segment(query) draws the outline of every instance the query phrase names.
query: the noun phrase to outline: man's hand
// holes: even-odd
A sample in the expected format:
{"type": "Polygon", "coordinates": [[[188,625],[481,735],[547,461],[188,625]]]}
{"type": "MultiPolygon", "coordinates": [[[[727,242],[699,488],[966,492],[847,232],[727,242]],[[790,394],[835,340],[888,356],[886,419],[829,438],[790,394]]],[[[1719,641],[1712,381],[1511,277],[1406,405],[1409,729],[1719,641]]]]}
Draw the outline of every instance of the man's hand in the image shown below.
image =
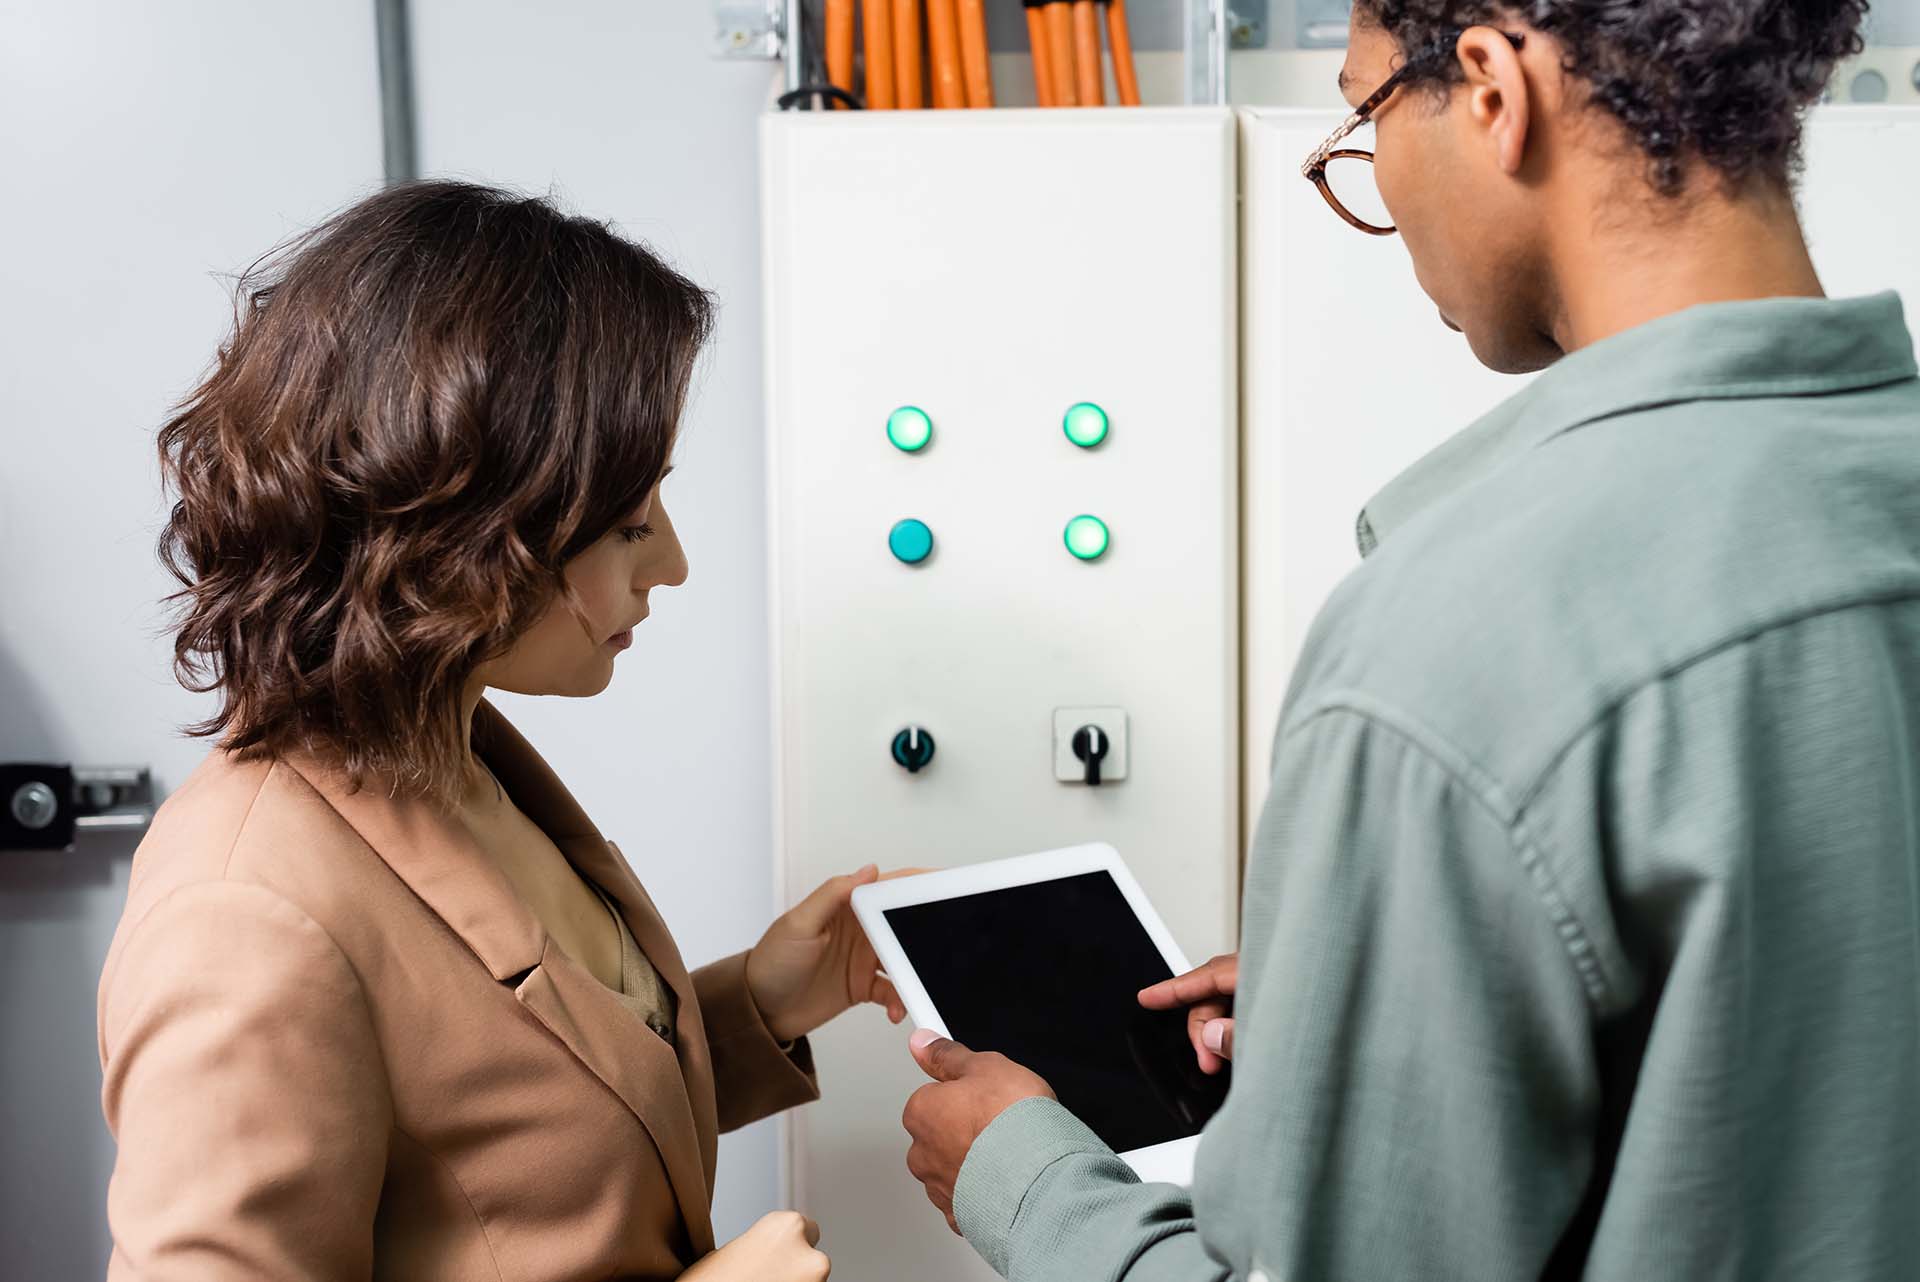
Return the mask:
{"type": "Polygon", "coordinates": [[[958,1233],[951,1202],[958,1173],[974,1141],[1003,1110],[1024,1098],[1056,1098],[1046,1080],[997,1053],[978,1053],[923,1028],[914,1033],[909,1044],[916,1061],[935,1081],[910,1096],[902,1120],[913,1141],[906,1160],[909,1172],[924,1185],[929,1200],[945,1215],[951,1229],[958,1233]]]}
{"type": "Polygon", "coordinates": [[[1232,1056],[1234,1023],[1232,1016],[1234,995],[1237,987],[1237,953],[1217,956],[1196,969],[1141,990],[1139,1000],[1143,1006],[1160,1011],[1188,1007],[1188,1032],[1202,1072],[1215,1075],[1232,1056]]]}

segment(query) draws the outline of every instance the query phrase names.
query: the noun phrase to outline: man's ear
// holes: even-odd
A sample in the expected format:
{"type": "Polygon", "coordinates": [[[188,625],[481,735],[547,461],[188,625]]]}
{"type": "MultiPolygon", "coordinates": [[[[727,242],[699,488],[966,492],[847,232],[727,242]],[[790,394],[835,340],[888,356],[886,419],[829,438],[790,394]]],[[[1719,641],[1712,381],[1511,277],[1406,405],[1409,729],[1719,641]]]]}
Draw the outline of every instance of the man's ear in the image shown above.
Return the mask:
{"type": "Polygon", "coordinates": [[[1485,137],[1501,170],[1510,176],[1517,175],[1524,161],[1534,105],[1532,90],[1515,47],[1500,30],[1485,25],[1468,28],[1459,38],[1455,52],[1464,71],[1469,118],[1485,137]]]}

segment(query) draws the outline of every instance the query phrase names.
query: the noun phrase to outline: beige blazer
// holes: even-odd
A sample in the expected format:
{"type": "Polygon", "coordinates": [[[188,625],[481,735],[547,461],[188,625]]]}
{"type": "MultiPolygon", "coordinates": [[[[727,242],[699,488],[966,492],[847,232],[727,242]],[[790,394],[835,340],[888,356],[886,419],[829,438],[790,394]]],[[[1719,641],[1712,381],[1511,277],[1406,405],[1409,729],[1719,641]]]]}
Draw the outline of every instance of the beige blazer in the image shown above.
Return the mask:
{"type": "Polygon", "coordinates": [[[783,1053],[746,992],[744,953],[690,974],[645,890],[535,751],[484,703],[476,717],[476,745],[517,804],[548,833],[577,870],[615,899],[637,941],[678,999],[677,1046],[669,1046],[557,946],[459,826],[426,803],[357,792],[310,759],[240,762],[215,752],[161,809],[135,857],[129,898],[101,979],[98,1023],[106,1118],[120,1145],[107,1203],[115,1245],[108,1278],[213,1282],[225,1279],[587,1280],[672,1278],[715,1245],[709,1216],[718,1133],[818,1096],[805,1043],[783,1053]]]}

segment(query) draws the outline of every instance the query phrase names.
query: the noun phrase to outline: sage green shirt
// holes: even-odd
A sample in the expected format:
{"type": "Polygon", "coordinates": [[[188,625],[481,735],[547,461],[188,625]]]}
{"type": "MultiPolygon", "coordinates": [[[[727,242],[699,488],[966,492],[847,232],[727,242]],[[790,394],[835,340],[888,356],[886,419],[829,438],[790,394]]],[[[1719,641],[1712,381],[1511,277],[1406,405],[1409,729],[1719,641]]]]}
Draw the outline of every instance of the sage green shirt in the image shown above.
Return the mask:
{"type": "Polygon", "coordinates": [[[1015,1282],[1252,1280],[1278,1282],[1860,1280],[1920,1279],[1920,381],[1896,296],[1841,301],[1784,299],[1694,307],[1572,354],[1387,488],[1360,523],[1367,559],[1333,596],[1307,642],[1278,729],[1272,786],[1247,867],[1233,1087],[1202,1141],[1193,1191],[1140,1183],[1081,1123],[1049,1100],[1016,1104],[981,1135],[958,1177],[955,1214],[974,1247],[1015,1282]]]}

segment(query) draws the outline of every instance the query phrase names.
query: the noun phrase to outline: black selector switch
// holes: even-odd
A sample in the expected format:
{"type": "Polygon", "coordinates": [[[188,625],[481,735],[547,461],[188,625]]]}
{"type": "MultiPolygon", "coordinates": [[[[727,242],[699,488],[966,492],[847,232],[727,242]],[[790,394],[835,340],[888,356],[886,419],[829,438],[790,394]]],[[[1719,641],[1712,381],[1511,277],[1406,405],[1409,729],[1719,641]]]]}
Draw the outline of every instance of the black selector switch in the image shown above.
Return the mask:
{"type": "Polygon", "coordinates": [[[898,732],[892,741],[891,754],[895,762],[911,773],[916,774],[931,762],[935,753],[935,742],[930,733],[918,726],[911,726],[898,732]]]}
{"type": "Polygon", "coordinates": [[[1101,763],[1107,755],[1110,747],[1110,740],[1107,734],[1097,726],[1090,725],[1079,728],[1072,738],[1071,747],[1075,757],[1085,764],[1085,784],[1098,787],[1101,783],[1101,763]]]}

